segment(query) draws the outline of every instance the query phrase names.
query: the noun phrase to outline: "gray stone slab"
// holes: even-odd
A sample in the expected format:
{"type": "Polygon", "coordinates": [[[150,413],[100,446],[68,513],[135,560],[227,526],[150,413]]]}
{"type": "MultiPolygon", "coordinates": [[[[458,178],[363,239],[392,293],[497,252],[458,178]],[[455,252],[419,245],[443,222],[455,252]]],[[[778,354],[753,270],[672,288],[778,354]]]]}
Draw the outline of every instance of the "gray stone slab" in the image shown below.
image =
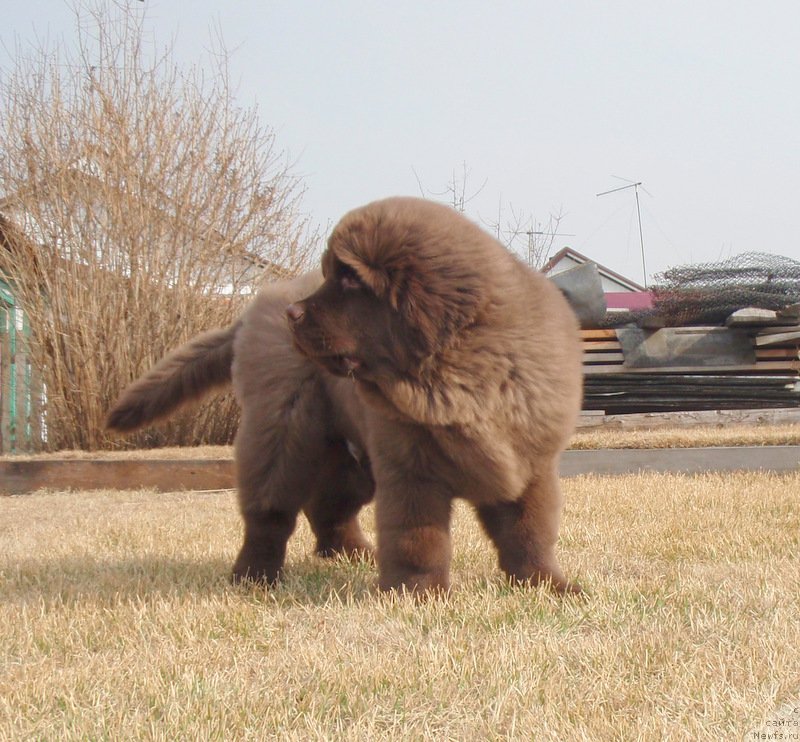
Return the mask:
{"type": "Polygon", "coordinates": [[[586,263],[556,274],[549,276],[564,294],[576,313],[584,329],[596,327],[605,319],[607,308],[606,301],[599,272],[596,263],[586,263]]]}
{"type": "Polygon", "coordinates": [[[756,362],[755,354],[750,337],[744,330],[724,328],[687,327],[683,328],[665,328],[652,332],[634,328],[621,328],[616,331],[623,350],[625,368],[653,368],[676,367],[690,368],[747,366],[756,362]]]}

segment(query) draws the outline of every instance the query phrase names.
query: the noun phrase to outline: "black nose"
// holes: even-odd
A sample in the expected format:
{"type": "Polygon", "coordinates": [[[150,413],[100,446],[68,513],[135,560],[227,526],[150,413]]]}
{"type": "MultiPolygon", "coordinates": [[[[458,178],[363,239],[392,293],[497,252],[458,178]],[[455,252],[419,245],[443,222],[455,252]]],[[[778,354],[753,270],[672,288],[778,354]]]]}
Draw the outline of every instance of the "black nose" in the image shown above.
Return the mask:
{"type": "Polygon", "coordinates": [[[286,309],[286,314],[289,320],[296,323],[302,319],[305,313],[305,309],[303,305],[299,303],[291,303],[286,309]]]}

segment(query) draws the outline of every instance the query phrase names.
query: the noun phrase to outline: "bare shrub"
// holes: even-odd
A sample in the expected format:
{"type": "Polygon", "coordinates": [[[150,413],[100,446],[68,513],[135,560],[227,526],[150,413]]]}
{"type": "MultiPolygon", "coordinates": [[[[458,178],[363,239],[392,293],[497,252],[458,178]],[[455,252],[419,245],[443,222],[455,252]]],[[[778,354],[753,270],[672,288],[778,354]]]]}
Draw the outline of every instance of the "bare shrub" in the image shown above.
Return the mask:
{"type": "MultiPolygon", "coordinates": [[[[103,414],[120,390],[170,349],[203,330],[228,324],[262,277],[295,273],[306,265],[315,239],[299,209],[303,187],[276,146],[273,132],[260,123],[254,108],[237,107],[232,94],[224,51],[215,57],[218,72],[207,76],[200,67],[179,69],[169,47],[158,50],[146,40],[141,14],[123,6],[76,6],[76,46],[17,48],[11,69],[2,71],[0,91],[0,212],[19,232],[0,249],[0,269],[10,280],[31,326],[30,356],[42,374],[46,389],[47,449],[119,446],[102,432],[103,414]]],[[[141,445],[221,443],[230,441],[239,416],[230,398],[224,398],[158,431],[151,431],[129,441],[141,445]]]]}

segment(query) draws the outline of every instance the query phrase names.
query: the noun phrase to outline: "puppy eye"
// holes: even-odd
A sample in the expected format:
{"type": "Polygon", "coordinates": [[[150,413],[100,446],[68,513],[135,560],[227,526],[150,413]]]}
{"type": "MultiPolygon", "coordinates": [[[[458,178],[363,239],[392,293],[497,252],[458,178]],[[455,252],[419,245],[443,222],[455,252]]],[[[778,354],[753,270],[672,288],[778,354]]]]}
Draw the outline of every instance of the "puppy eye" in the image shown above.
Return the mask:
{"type": "Polygon", "coordinates": [[[340,273],[339,278],[342,289],[347,290],[358,290],[362,288],[362,284],[355,271],[349,268],[344,268],[340,273]]]}

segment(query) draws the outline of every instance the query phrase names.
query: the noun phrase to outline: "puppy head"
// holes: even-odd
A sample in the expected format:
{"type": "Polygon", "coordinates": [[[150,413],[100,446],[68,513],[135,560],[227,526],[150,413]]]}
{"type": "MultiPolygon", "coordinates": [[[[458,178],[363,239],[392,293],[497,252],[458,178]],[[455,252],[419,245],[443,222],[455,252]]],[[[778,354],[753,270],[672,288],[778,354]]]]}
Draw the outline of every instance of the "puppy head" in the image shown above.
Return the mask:
{"type": "Polygon", "coordinates": [[[305,355],[333,374],[375,381],[380,378],[410,372],[420,361],[415,333],[402,325],[399,314],[367,287],[354,270],[346,264],[338,262],[330,266],[321,288],[303,300],[292,304],[285,310],[295,345],[305,355]]]}
{"type": "Polygon", "coordinates": [[[431,355],[446,347],[462,329],[470,324],[487,300],[487,283],[485,279],[487,244],[494,242],[479,227],[447,206],[417,198],[392,198],[372,203],[348,213],[331,233],[322,266],[324,275],[335,274],[341,265],[349,267],[365,287],[395,312],[410,331],[421,355],[431,355]]]}
{"type": "Polygon", "coordinates": [[[325,280],[322,287],[310,297],[291,306],[287,313],[298,348],[334,373],[368,377],[389,372],[412,374],[424,358],[431,356],[454,342],[459,332],[470,324],[487,301],[487,245],[495,242],[476,225],[448,207],[420,199],[394,198],[375,202],[348,213],[333,230],[321,263],[325,280]]]}

